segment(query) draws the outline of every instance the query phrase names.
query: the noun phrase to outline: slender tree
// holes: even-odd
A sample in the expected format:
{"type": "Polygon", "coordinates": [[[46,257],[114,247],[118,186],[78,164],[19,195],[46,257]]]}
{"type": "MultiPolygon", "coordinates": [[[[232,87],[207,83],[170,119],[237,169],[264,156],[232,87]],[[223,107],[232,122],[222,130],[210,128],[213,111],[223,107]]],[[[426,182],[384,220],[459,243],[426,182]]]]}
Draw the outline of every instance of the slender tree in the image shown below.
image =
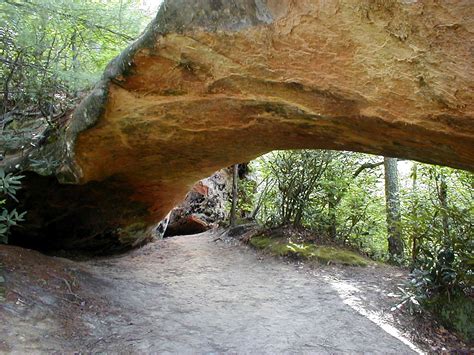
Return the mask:
{"type": "Polygon", "coordinates": [[[444,236],[445,241],[449,240],[449,227],[448,204],[448,188],[446,180],[446,177],[442,171],[439,174],[439,187],[437,188],[438,192],[438,198],[440,203],[441,209],[442,220],[444,236]]]}
{"type": "Polygon", "coordinates": [[[399,187],[398,175],[397,158],[392,158],[384,157],[385,179],[386,212],[388,240],[388,249],[391,261],[396,261],[404,255],[404,250],[402,237],[399,187]]]}
{"type": "Polygon", "coordinates": [[[410,221],[412,225],[411,228],[412,252],[412,264],[415,265],[418,255],[420,245],[422,240],[422,236],[419,232],[418,228],[415,227],[415,224],[418,220],[418,214],[417,181],[418,167],[417,163],[413,163],[411,175],[412,181],[412,186],[410,202],[410,221]]]}
{"type": "Polygon", "coordinates": [[[239,177],[238,174],[238,170],[239,164],[235,164],[234,166],[233,164],[233,174],[232,195],[232,204],[230,218],[230,226],[233,227],[236,225],[236,211],[237,207],[238,191],[238,181],[239,177]]]}

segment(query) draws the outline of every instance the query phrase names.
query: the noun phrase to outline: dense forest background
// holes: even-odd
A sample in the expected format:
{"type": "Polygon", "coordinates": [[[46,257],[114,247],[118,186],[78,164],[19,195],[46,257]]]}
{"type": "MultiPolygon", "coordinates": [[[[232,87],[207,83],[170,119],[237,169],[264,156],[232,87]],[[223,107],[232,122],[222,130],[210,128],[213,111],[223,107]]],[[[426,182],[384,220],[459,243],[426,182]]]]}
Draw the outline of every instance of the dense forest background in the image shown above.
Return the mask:
{"type": "MultiPolygon", "coordinates": [[[[250,163],[248,177],[240,181],[237,213],[241,223],[251,220],[266,228],[290,227],[296,230],[303,230],[345,248],[353,249],[377,261],[394,263],[411,269],[413,282],[405,290],[404,304],[414,310],[431,309],[445,322],[469,338],[473,338],[474,218],[474,175],[468,172],[413,162],[403,162],[404,168],[400,174],[397,159],[343,152],[302,150],[272,152],[250,163]]],[[[21,137],[34,133],[35,122],[46,121],[52,130],[60,130],[65,118],[98,79],[109,61],[140,34],[152,16],[138,0],[4,0],[0,6],[0,158],[9,150],[27,150],[21,137]]],[[[28,217],[27,212],[4,207],[7,201],[15,201],[15,193],[21,186],[21,173],[14,175],[0,171],[0,240],[6,243],[10,228],[28,217]]],[[[39,135],[36,142],[40,144],[49,137],[39,135]]]]}

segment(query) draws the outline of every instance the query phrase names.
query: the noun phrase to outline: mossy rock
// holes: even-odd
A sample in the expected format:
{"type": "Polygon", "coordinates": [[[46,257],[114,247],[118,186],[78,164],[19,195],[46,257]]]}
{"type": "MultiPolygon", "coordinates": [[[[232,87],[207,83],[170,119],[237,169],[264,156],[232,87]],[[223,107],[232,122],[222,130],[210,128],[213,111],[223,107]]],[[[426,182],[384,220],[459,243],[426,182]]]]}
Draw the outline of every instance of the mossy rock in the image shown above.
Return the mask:
{"type": "Polygon", "coordinates": [[[352,266],[367,266],[369,261],[353,252],[338,248],[325,246],[319,246],[309,243],[295,243],[282,239],[271,238],[263,235],[253,237],[250,241],[250,244],[257,249],[265,250],[274,255],[289,257],[304,260],[316,260],[323,263],[330,264],[330,263],[347,265],[352,266]]]}

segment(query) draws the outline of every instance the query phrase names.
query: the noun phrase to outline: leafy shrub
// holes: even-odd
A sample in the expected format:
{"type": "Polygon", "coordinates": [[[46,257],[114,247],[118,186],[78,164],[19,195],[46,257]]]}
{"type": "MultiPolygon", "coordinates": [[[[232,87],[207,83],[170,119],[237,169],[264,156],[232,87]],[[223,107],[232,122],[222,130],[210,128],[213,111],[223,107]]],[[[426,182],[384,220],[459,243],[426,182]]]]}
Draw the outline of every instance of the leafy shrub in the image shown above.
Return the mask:
{"type": "Polygon", "coordinates": [[[418,257],[417,268],[413,271],[411,281],[412,298],[410,300],[410,308],[414,304],[423,306],[433,312],[446,327],[453,329],[469,340],[474,339],[474,319],[471,317],[474,312],[474,302],[469,294],[472,290],[472,258],[469,262],[465,262],[465,254],[472,253],[472,249],[463,251],[459,254],[453,248],[449,247],[440,249],[436,252],[425,250],[422,256],[418,257]]]}
{"type": "Polygon", "coordinates": [[[15,195],[21,187],[21,179],[24,176],[15,176],[10,173],[6,174],[4,170],[0,168],[0,243],[7,243],[10,230],[12,226],[16,226],[19,222],[23,221],[26,212],[18,213],[15,209],[9,210],[6,205],[8,200],[12,200],[18,202],[15,195]]]}
{"type": "Polygon", "coordinates": [[[474,205],[474,175],[467,172],[441,167],[416,164],[411,174],[412,186],[405,190],[404,203],[404,229],[409,239],[413,271],[410,286],[407,292],[410,308],[416,308],[416,304],[432,311],[446,327],[452,328],[467,337],[472,337],[472,314],[473,300],[469,295],[473,293],[474,263],[474,221],[473,217],[474,205]]]}

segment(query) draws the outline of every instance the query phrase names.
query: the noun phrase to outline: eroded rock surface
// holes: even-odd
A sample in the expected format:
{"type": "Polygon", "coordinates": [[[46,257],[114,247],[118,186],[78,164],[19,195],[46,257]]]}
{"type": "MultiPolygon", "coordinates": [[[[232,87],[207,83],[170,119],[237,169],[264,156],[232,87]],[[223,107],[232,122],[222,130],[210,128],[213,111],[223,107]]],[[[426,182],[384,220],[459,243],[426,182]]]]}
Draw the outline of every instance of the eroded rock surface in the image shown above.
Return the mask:
{"type": "MultiPolygon", "coordinates": [[[[350,150],[400,157],[474,170],[474,5],[472,1],[385,1],[204,0],[196,1],[175,0],[164,2],[156,19],[141,38],[109,65],[101,82],[75,112],[66,131],[66,138],[57,150],[67,152],[55,173],[63,181],[84,184],[94,183],[97,203],[88,202],[89,207],[101,210],[101,200],[110,194],[110,178],[117,184],[113,189],[128,191],[128,195],[115,203],[115,213],[108,229],[133,224],[148,225],[161,219],[180,201],[195,182],[221,168],[239,161],[247,161],[273,149],[316,148],[350,150]],[[124,208],[131,213],[120,213],[124,208]]],[[[66,217],[65,221],[74,227],[79,222],[86,231],[88,222],[66,217]]]]}

